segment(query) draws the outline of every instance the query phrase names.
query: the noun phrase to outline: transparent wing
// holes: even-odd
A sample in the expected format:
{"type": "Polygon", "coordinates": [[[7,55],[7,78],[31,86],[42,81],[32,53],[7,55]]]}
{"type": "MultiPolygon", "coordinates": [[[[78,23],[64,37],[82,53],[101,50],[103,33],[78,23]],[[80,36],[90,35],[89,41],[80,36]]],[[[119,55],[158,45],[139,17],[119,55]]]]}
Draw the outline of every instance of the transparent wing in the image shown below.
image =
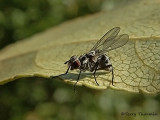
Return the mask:
{"type": "Polygon", "coordinates": [[[129,35],[125,34],[123,34],[118,36],[113,40],[111,41],[113,41],[111,45],[109,46],[105,43],[103,46],[103,48],[101,52],[104,53],[117,48],[121,47],[127,43],[129,39],[129,35]]]}
{"type": "Polygon", "coordinates": [[[127,43],[129,39],[129,36],[126,34],[118,35],[118,34],[120,30],[120,28],[118,27],[114,27],[116,28],[113,28],[104,35],[94,46],[91,50],[91,51],[95,50],[93,51],[98,51],[98,54],[102,54],[111,50],[121,47],[127,43]]]}
{"type": "Polygon", "coordinates": [[[113,28],[106,33],[94,46],[90,51],[94,51],[99,50],[101,51],[103,48],[104,44],[107,46],[105,47],[106,49],[108,45],[108,48],[112,43],[113,45],[114,40],[120,31],[120,27],[116,27],[114,28],[113,28]]]}

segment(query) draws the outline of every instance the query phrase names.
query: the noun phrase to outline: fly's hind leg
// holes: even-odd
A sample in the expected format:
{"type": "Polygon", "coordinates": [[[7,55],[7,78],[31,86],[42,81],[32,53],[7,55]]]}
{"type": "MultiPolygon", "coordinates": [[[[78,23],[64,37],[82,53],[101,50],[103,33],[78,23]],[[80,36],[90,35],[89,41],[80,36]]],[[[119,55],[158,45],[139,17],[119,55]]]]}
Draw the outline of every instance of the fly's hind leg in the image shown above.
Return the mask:
{"type": "Polygon", "coordinates": [[[108,70],[112,73],[112,85],[114,86],[113,82],[114,84],[114,70],[112,65],[109,65],[105,67],[110,68],[110,67],[112,68],[108,70]]]}
{"type": "Polygon", "coordinates": [[[113,82],[114,84],[114,77],[113,66],[112,68],[112,72],[111,70],[112,74],[112,85],[114,86],[113,82]]]}

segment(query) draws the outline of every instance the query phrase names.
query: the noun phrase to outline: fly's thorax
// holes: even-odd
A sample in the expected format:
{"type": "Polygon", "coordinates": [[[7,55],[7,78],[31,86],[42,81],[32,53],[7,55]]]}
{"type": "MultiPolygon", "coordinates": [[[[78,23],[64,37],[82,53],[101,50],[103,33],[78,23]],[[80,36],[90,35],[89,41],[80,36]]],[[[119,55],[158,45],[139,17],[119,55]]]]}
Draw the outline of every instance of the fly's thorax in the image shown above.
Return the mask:
{"type": "Polygon", "coordinates": [[[93,62],[96,63],[97,61],[98,56],[96,55],[96,51],[91,51],[85,55],[88,57],[89,61],[89,62],[93,62]]]}
{"type": "Polygon", "coordinates": [[[91,51],[86,54],[88,58],[89,57],[94,57],[96,53],[95,51],[91,51]]]}
{"type": "Polygon", "coordinates": [[[71,66],[71,70],[78,69],[81,65],[81,63],[77,56],[73,55],[75,56],[73,56],[67,61],[64,63],[67,64],[69,66],[71,66]]]}

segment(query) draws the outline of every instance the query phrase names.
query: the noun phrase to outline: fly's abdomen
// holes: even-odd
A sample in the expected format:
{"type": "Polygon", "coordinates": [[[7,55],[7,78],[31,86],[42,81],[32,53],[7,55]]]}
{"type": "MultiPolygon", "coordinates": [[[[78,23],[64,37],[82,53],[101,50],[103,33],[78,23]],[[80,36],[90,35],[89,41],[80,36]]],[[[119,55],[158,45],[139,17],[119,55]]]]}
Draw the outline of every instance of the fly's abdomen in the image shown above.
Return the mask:
{"type": "Polygon", "coordinates": [[[104,70],[111,71],[112,69],[112,65],[108,56],[104,54],[105,55],[101,55],[98,59],[99,64],[98,69],[100,70],[104,70]]]}

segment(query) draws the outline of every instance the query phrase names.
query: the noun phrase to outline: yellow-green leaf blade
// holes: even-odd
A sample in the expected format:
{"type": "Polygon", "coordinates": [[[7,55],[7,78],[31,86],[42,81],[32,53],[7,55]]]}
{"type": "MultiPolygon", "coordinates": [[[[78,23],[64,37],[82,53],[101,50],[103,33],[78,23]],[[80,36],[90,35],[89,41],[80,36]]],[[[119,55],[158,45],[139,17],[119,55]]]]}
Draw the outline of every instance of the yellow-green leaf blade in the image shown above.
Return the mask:
{"type": "MultiPolygon", "coordinates": [[[[62,24],[56,27],[45,32],[28,39],[9,46],[4,49],[0,52],[0,82],[1,84],[18,78],[30,76],[39,76],[48,77],[52,75],[57,75],[61,74],[65,72],[67,68],[63,63],[67,60],[73,55],[80,55],[88,51],[100,37],[104,35],[110,29],[117,26],[121,27],[121,31],[120,34],[127,33],[130,37],[129,42],[123,47],[109,52],[107,55],[111,57],[111,61],[114,67],[115,79],[114,78],[115,86],[111,86],[111,73],[106,73],[106,71],[102,71],[97,74],[97,80],[101,86],[97,86],[91,72],[83,73],[79,82],[78,81],[78,85],[84,85],[91,88],[98,89],[105,89],[109,87],[119,90],[123,89],[124,90],[132,92],[143,92],[151,94],[155,94],[160,92],[160,70],[159,72],[160,64],[160,33],[160,25],[159,21],[160,17],[159,11],[160,13],[159,0],[154,0],[150,1],[140,0],[142,1],[137,1],[132,4],[121,6],[112,11],[108,11],[86,17],[82,17],[62,24]]],[[[68,75],[61,77],[65,82],[74,84],[78,75],[78,71],[71,71],[68,75]]]]}

